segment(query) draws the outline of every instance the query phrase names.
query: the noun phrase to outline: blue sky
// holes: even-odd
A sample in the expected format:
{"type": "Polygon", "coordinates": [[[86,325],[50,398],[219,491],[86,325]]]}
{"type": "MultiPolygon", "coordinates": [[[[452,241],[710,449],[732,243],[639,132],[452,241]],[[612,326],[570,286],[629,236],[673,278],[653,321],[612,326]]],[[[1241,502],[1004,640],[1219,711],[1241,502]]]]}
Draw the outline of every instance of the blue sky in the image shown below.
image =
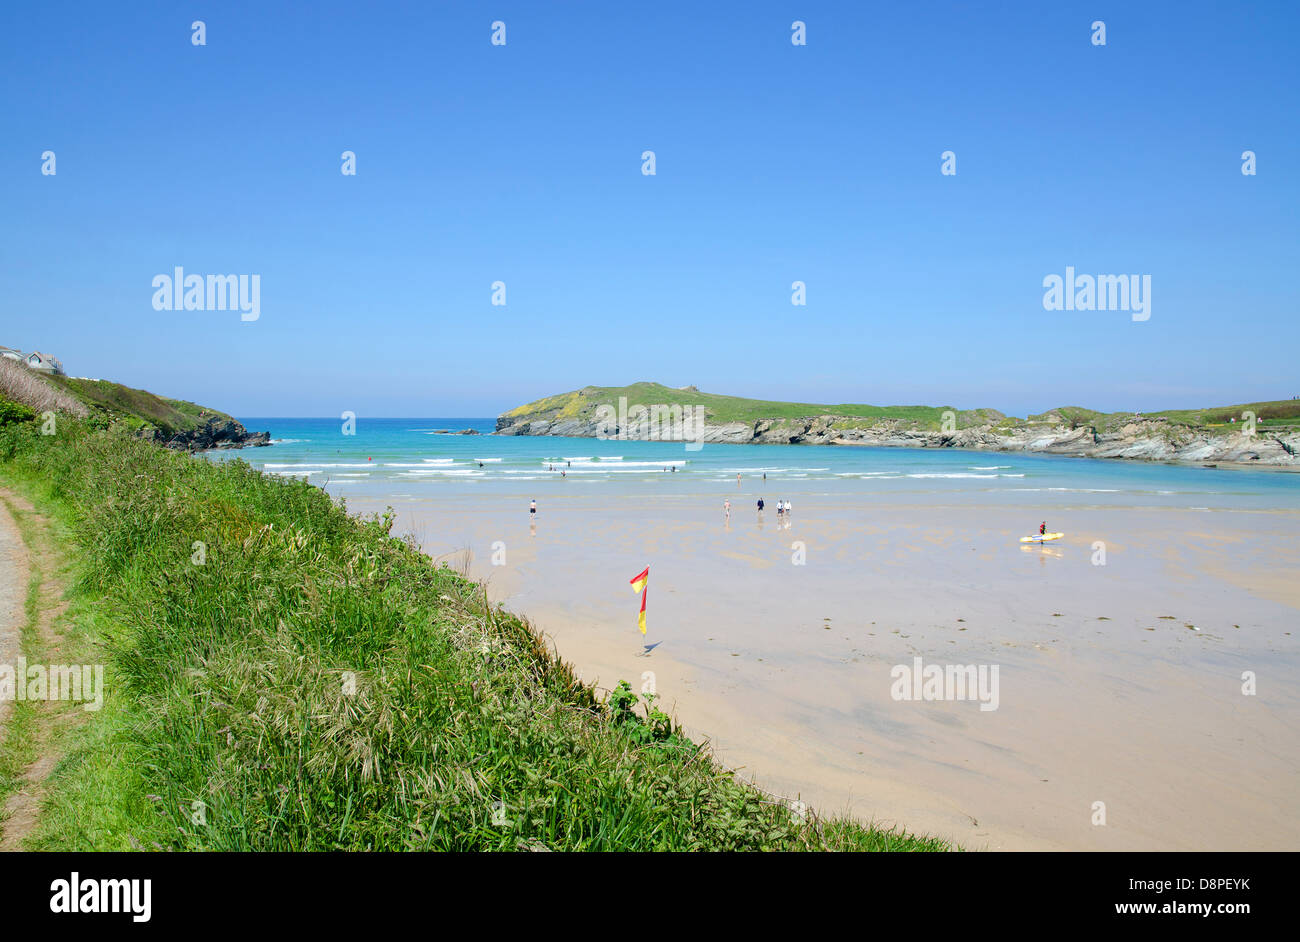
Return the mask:
{"type": "Polygon", "coordinates": [[[58,354],[71,374],[107,378],[244,415],[489,415],[552,392],[645,380],[772,399],[991,406],[1016,415],[1069,403],[1107,409],[1181,407],[1299,396],[1300,148],[1300,4],[1118,3],[560,3],[171,3],[6,5],[0,16],[0,343],[58,354]],[[151,279],[178,265],[189,273],[261,275],[261,318],[246,324],[233,312],[153,310],[151,279]],[[1042,279],[1069,266],[1081,273],[1151,275],[1151,320],[1136,323],[1123,311],[1044,311],[1042,279]],[[792,281],[807,283],[807,306],[790,305],[792,281]],[[1256,151],[1258,175],[1241,175],[1241,152],[1256,151]],[[807,22],[807,46],[790,44],[793,20],[807,22]],[[343,150],[357,153],[357,176],[339,173],[343,150]],[[492,20],[506,22],[506,46],[490,45],[492,20]],[[190,44],[194,19],[206,22],[207,46],[190,44]],[[656,151],[657,175],[641,175],[641,153],[656,151]],[[957,175],[940,174],[942,151],[956,152],[957,175]],[[490,305],[495,280],[507,283],[507,306],[490,305]],[[1106,22],[1106,46],[1092,45],[1090,23],[1106,22]],[[57,175],[41,175],[43,151],[56,152],[57,175]]]}

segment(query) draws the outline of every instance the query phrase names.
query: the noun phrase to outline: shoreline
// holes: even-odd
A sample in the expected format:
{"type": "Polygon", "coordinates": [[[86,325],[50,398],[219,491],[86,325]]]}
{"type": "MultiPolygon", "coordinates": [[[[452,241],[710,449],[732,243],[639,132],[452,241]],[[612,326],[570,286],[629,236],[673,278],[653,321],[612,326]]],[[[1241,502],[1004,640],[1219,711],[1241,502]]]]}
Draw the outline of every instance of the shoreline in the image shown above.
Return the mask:
{"type": "Polygon", "coordinates": [[[99,710],[76,714],[89,731],[68,742],[68,775],[53,777],[27,846],[80,851],[154,847],[186,851],[472,851],[691,851],[953,850],[950,844],[917,833],[866,827],[852,819],[762,799],[632,689],[601,702],[524,620],[490,603],[484,586],[435,563],[389,531],[389,522],[351,517],[323,489],[258,473],[242,462],[211,463],[69,420],[50,441],[31,427],[8,432],[0,476],[51,514],[50,536],[75,552],[76,574],[96,580],[97,593],[79,594],[67,610],[89,652],[113,639],[104,666],[110,693],[99,710]],[[131,500],[80,518],[75,538],[70,524],[81,507],[104,507],[129,488],[131,500]],[[189,816],[197,796],[209,809],[200,826],[189,816]]]}
{"type": "MultiPolygon", "coordinates": [[[[693,737],[710,740],[724,764],[772,791],[872,821],[899,821],[973,849],[1295,849],[1300,833],[1263,807],[1286,802],[1284,756],[1294,754],[1300,693],[1286,665],[1300,666],[1295,639],[1283,630],[1300,607],[1300,592],[1280,574],[1300,563],[1290,533],[1294,511],[1226,511],[1208,518],[1184,508],[1065,508],[1042,502],[1019,510],[1061,518],[1069,537],[1053,547],[1016,547],[1005,507],[889,508],[863,504],[846,517],[842,503],[804,496],[788,531],[739,512],[730,526],[694,519],[693,501],[656,501],[631,512],[603,495],[548,497],[533,534],[495,498],[396,501],[397,531],[413,533],[431,556],[462,560],[495,600],[530,620],[586,680],[607,689],[653,670],[659,692],[693,737]],[[925,658],[1002,664],[1003,706],[984,714],[968,703],[902,704],[889,699],[889,669],[919,654],[925,658]],[[649,656],[643,656],[621,581],[650,561],[649,656]],[[1125,822],[1098,831],[1077,808],[1086,779],[1102,794],[1122,787],[1125,822]],[[1267,712],[1243,721],[1233,679],[1244,667],[1271,675],[1267,712]],[[1211,770],[1229,767],[1264,786],[1225,790],[1211,770]],[[1261,757],[1239,747],[1245,722],[1247,741],[1294,745],[1261,757]],[[800,570],[788,564],[793,539],[807,543],[810,563],[800,570]],[[1088,565],[1098,538],[1108,543],[1108,566],[1088,565]],[[509,565],[489,565],[494,540],[509,548],[509,565]]],[[[379,509],[353,497],[349,510],[379,509]]]]}
{"type": "MultiPolygon", "coordinates": [[[[1143,464],[1230,470],[1263,470],[1300,472],[1300,456],[1290,452],[1280,438],[1267,439],[1278,444],[1284,457],[1274,455],[1246,461],[1223,458],[1186,458],[1115,454],[1075,450],[1054,450],[1050,447],[1032,448],[1001,445],[954,444],[944,440],[940,432],[932,435],[897,441],[857,441],[837,438],[824,441],[751,439],[744,441],[705,439],[706,445],[767,445],[830,446],[854,448],[902,448],[922,450],[929,449],[977,454],[1016,454],[1051,457],[1125,461],[1143,464]]],[[[684,443],[682,439],[667,439],[602,437],[594,433],[568,430],[553,432],[507,431],[499,430],[488,433],[488,437],[576,438],[608,441],[684,443]]],[[[712,426],[706,428],[719,429],[726,427],[712,426]]]]}

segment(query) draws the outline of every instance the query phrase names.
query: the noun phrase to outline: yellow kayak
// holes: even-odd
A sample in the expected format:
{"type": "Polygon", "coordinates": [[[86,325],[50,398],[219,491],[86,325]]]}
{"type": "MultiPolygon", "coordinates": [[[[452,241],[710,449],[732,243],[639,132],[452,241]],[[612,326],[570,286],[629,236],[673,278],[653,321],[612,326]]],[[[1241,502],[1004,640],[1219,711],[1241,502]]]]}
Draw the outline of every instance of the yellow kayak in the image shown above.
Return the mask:
{"type": "Polygon", "coordinates": [[[1038,535],[1021,537],[1020,543],[1038,543],[1054,541],[1063,538],[1064,533],[1060,532],[1055,532],[1038,535]]]}

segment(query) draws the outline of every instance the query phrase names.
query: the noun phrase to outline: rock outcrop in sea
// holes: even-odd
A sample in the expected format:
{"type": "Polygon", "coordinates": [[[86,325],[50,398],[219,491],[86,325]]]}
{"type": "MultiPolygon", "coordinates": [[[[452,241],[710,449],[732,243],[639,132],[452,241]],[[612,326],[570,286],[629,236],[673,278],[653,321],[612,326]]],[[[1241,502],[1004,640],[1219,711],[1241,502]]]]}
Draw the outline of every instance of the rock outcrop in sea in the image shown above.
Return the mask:
{"type": "MultiPolygon", "coordinates": [[[[989,421],[948,432],[922,429],[902,420],[886,419],[870,422],[857,418],[822,416],[806,420],[762,419],[752,423],[704,424],[699,440],[705,443],[759,444],[797,444],[954,448],[1086,457],[1210,463],[1236,463],[1300,467],[1300,431],[1257,431],[1252,436],[1230,431],[1214,432],[1169,422],[1166,417],[1135,417],[1123,425],[1104,430],[1071,422],[1051,411],[1017,427],[999,427],[996,413],[991,413],[989,421]]],[[[568,419],[505,415],[498,418],[495,434],[588,437],[612,437],[634,440],[652,440],[648,424],[616,430],[613,436],[599,426],[592,413],[568,419]]]]}
{"type": "Polygon", "coordinates": [[[140,437],[168,448],[192,452],[219,449],[227,449],[269,445],[271,440],[269,431],[249,432],[239,421],[225,417],[214,417],[198,428],[168,434],[154,426],[148,426],[140,430],[140,437]]]}

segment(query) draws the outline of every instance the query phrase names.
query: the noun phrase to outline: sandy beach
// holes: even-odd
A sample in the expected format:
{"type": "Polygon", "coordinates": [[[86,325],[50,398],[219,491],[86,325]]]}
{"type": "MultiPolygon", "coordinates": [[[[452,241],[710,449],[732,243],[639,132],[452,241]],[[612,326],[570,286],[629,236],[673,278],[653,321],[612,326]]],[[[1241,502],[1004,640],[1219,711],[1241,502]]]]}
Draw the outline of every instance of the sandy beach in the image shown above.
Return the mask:
{"type": "Polygon", "coordinates": [[[658,493],[637,499],[595,492],[547,494],[531,527],[525,498],[457,496],[350,500],[352,510],[397,509],[396,531],[414,534],[426,551],[486,581],[494,598],[533,620],[588,680],[608,689],[624,678],[638,688],[650,681],[693,736],[710,739],[719,758],[764,788],[810,805],[951,838],[967,849],[1294,850],[1300,847],[1296,762],[1300,749],[1296,626],[1299,512],[1104,507],[1078,500],[1009,508],[970,503],[901,505],[873,498],[800,496],[788,521],[753,509],[757,491],[748,484],[713,495],[658,493]],[[998,702],[894,699],[891,668],[922,664],[998,666],[998,702]],[[627,581],[649,564],[648,636],[636,630],[637,599],[627,581]],[[1042,518],[1067,538],[1044,548],[1017,542],[1042,518]],[[1243,672],[1254,672],[1258,693],[1243,695],[1243,672]]]}

